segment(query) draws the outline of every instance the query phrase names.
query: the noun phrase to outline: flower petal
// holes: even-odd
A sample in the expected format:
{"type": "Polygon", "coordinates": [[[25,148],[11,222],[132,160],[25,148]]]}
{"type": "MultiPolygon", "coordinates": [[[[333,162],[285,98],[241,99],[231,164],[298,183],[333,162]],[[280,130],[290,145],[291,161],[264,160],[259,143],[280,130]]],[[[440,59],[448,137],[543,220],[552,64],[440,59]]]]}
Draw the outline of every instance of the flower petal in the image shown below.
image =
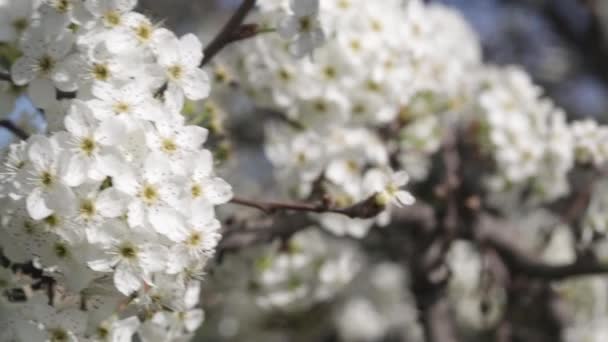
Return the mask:
{"type": "Polygon", "coordinates": [[[186,227],[182,217],[175,211],[171,209],[162,208],[155,210],[150,210],[148,219],[158,233],[163,235],[176,242],[184,241],[188,235],[188,230],[186,227]]]}
{"type": "Polygon", "coordinates": [[[104,190],[98,195],[96,203],[95,203],[97,211],[104,217],[113,218],[117,217],[123,214],[126,210],[126,197],[119,191],[113,188],[109,188],[104,190]]]}
{"type": "Polygon", "coordinates": [[[42,189],[36,187],[28,196],[26,200],[26,204],[28,213],[32,219],[36,220],[40,220],[52,214],[53,212],[46,204],[42,189]]]}
{"type": "Polygon", "coordinates": [[[395,197],[399,203],[405,206],[411,205],[415,203],[415,198],[409,192],[405,191],[398,191],[395,195],[395,197]]]}
{"type": "Polygon", "coordinates": [[[135,274],[135,270],[133,268],[123,264],[119,264],[114,274],[114,283],[117,289],[123,294],[127,296],[138,290],[141,287],[142,283],[141,279],[135,274]]]}
{"type": "Polygon", "coordinates": [[[210,203],[215,204],[222,204],[227,202],[233,197],[232,189],[231,185],[222,179],[218,177],[214,177],[206,180],[202,183],[203,192],[205,197],[210,203]]]}
{"type": "Polygon", "coordinates": [[[37,62],[35,59],[25,56],[20,58],[13,63],[11,67],[11,74],[13,82],[17,85],[21,86],[26,84],[32,81],[36,77],[38,73],[36,68],[37,62]]]}
{"type": "Polygon", "coordinates": [[[207,74],[203,69],[195,68],[186,73],[181,80],[180,84],[183,90],[185,95],[188,99],[195,100],[200,100],[205,98],[209,95],[210,91],[210,82],[209,78],[207,74]]]}
{"type": "Polygon", "coordinates": [[[180,38],[179,43],[179,50],[181,61],[185,66],[190,67],[198,67],[203,57],[203,50],[202,45],[200,41],[195,35],[190,33],[185,35],[180,38]]]}

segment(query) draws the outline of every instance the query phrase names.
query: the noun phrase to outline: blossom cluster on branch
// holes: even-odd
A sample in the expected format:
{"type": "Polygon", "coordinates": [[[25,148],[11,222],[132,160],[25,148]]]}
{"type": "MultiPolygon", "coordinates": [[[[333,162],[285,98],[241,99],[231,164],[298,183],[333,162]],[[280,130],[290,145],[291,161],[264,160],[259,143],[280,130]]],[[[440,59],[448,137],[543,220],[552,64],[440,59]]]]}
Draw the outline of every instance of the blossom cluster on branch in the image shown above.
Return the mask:
{"type": "Polygon", "coordinates": [[[137,0],[0,0],[0,111],[7,113],[26,97],[38,110],[32,120],[43,121],[46,130],[36,130],[5,118],[0,124],[19,140],[4,149],[0,177],[0,331],[1,341],[180,341],[192,338],[205,318],[202,306],[211,313],[199,334],[214,339],[285,340],[297,335],[300,340],[376,341],[394,336],[409,341],[455,341],[454,329],[465,335],[512,329],[523,287],[528,301],[540,300],[543,311],[557,295],[572,316],[567,330],[553,332],[575,342],[594,332],[583,323],[608,314],[608,310],[595,302],[579,304],[579,297],[588,293],[595,299],[608,295],[605,278],[569,278],[606,272],[606,182],[600,179],[608,156],[606,127],[592,120],[569,121],[520,68],[485,65],[476,35],[458,14],[446,7],[417,0],[243,0],[227,23],[205,47],[194,34],[179,36],[134,10],[137,0]],[[280,202],[233,195],[233,189],[246,189],[249,175],[237,163],[218,169],[218,160],[230,159],[225,148],[233,133],[221,121],[240,121],[243,117],[221,107],[227,96],[230,103],[245,96],[256,108],[254,121],[264,128],[263,152],[276,172],[276,187],[271,194],[289,198],[280,202]],[[252,212],[217,205],[229,203],[260,210],[252,212]],[[522,239],[519,247],[505,238],[503,231],[522,239]],[[456,312],[455,326],[445,315],[456,312]]]}
{"type": "Polygon", "coordinates": [[[190,336],[203,321],[203,311],[197,307],[203,270],[220,238],[220,223],[215,217],[214,206],[229,201],[232,195],[231,185],[215,175],[212,153],[202,147],[208,135],[207,129],[187,124],[181,113],[185,99],[200,100],[208,96],[210,84],[206,72],[199,68],[203,55],[202,43],[192,33],[177,38],[172,32],[153,23],[146,16],[133,11],[137,1],[90,0],[86,1],[28,1],[8,1],[2,4],[2,24],[13,25],[1,29],[3,43],[21,52],[11,63],[8,90],[23,90],[48,119],[48,135],[32,135],[28,140],[9,146],[2,169],[2,227],[0,231],[2,252],[16,275],[6,287],[30,291],[38,286],[45,287],[52,296],[35,290],[25,304],[1,301],[2,340],[41,341],[95,340],[128,341],[135,334],[147,341],[175,340],[190,336]],[[28,264],[43,275],[21,270],[28,264]]]}

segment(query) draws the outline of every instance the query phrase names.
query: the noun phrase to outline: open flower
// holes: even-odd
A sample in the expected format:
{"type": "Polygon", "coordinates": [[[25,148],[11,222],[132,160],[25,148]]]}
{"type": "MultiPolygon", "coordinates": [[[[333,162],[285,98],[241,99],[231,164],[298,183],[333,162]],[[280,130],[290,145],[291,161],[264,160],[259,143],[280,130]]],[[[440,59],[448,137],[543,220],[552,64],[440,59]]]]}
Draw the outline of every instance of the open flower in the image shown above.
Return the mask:
{"type": "Polygon", "coordinates": [[[154,34],[153,43],[157,56],[159,65],[164,73],[164,77],[168,80],[168,86],[177,88],[182,90],[184,95],[189,99],[194,100],[199,100],[205,98],[209,94],[210,88],[210,81],[207,74],[199,66],[203,56],[203,50],[202,45],[196,36],[189,34],[183,36],[179,39],[171,32],[165,29],[158,29],[154,34]]]}
{"type": "Polygon", "coordinates": [[[100,252],[93,255],[92,259],[88,262],[88,266],[96,272],[114,272],[114,284],[121,293],[128,295],[140,289],[144,282],[148,280],[151,273],[163,271],[166,267],[165,258],[167,252],[166,247],[154,242],[154,235],[141,231],[135,231],[130,229],[120,220],[110,221],[97,230],[96,234],[89,236],[90,240],[100,246],[100,252]]]}
{"type": "Polygon", "coordinates": [[[66,184],[71,182],[73,178],[72,173],[74,171],[69,169],[56,142],[43,136],[35,136],[29,139],[28,154],[29,162],[19,174],[19,183],[23,184],[27,190],[27,197],[26,202],[29,215],[33,218],[37,220],[45,218],[52,214],[57,210],[64,213],[68,211],[75,199],[73,192],[66,184]]]}
{"type": "Polygon", "coordinates": [[[319,46],[324,42],[325,36],[318,19],[319,0],[291,0],[290,5],[293,14],[285,18],[280,24],[278,28],[279,34],[286,39],[292,40],[290,47],[290,52],[295,56],[299,58],[311,53],[315,48],[319,46]]]}
{"type": "Polygon", "coordinates": [[[371,193],[375,193],[375,197],[376,201],[379,205],[386,206],[390,204],[394,204],[400,207],[410,205],[412,205],[415,201],[414,197],[407,191],[401,188],[409,182],[409,175],[404,171],[394,172],[390,170],[372,169],[367,172],[364,178],[364,187],[371,193]]]}
{"type": "Polygon", "coordinates": [[[26,38],[21,45],[23,56],[14,62],[11,68],[11,74],[13,82],[18,85],[28,85],[28,94],[38,107],[47,108],[55,101],[56,88],[68,92],[77,90],[76,81],[67,70],[73,69],[65,58],[71,50],[75,37],[71,32],[48,32],[46,27],[36,26],[28,30],[25,34],[26,38]]]}

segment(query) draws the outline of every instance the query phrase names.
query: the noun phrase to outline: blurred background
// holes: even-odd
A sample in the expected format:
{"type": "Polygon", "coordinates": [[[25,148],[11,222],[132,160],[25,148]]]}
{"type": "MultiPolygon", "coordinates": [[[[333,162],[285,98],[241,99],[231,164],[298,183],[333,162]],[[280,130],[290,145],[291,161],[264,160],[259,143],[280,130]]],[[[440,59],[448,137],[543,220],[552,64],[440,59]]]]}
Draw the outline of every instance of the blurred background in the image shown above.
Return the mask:
{"type": "MultiPolygon", "coordinates": [[[[608,13],[608,1],[602,0],[427,0],[427,2],[443,3],[460,11],[478,33],[484,49],[484,56],[487,62],[503,65],[516,64],[524,66],[531,74],[536,82],[544,88],[547,94],[568,112],[570,118],[593,116],[604,123],[607,119],[606,110],[608,106],[608,13]]],[[[177,0],[172,1],[150,0],[141,0],[139,10],[164,22],[178,33],[197,32],[203,41],[208,41],[241,0],[205,0],[199,1],[177,0]]]]}

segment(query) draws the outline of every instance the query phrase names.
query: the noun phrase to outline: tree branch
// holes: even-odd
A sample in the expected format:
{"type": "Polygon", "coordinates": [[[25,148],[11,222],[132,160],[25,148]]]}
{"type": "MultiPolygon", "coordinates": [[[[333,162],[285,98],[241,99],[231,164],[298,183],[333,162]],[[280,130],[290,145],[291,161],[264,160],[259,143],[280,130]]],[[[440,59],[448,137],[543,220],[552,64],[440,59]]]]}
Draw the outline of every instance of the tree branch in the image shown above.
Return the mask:
{"type": "Polygon", "coordinates": [[[238,205],[245,206],[257,209],[269,215],[282,211],[310,212],[319,213],[335,213],[344,215],[353,218],[358,218],[365,219],[375,217],[386,208],[377,204],[374,196],[371,196],[365,200],[345,208],[333,208],[329,202],[323,202],[316,204],[270,201],[259,201],[237,197],[233,198],[230,203],[238,205]]]}
{"type": "Polygon", "coordinates": [[[214,39],[204,49],[204,56],[200,65],[201,67],[205,65],[219,52],[227,45],[235,41],[248,38],[254,36],[257,32],[257,25],[242,25],[249,12],[253,9],[256,3],[256,0],[244,0],[240,6],[214,39]]]}
{"type": "Polygon", "coordinates": [[[590,256],[580,257],[572,263],[564,265],[553,265],[542,261],[520,249],[516,244],[516,240],[511,237],[501,236],[501,231],[514,231],[507,229],[498,229],[499,222],[489,217],[484,217],[480,222],[480,227],[477,228],[478,239],[483,244],[495,250],[513,274],[518,274],[545,280],[560,280],[571,277],[600,274],[608,273],[608,264],[602,263],[590,256]]]}
{"type": "Polygon", "coordinates": [[[423,322],[424,322],[425,335],[430,342],[458,342],[454,327],[452,322],[453,318],[451,315],[449,302],[447,298],[444,294],[442,294],[437,298],[427,307],[421,312],[423,322]]]}
{"type": "Polygon", "coordinates": [[[292,215],[283,215],[251,220],[251,219],[235,224],[227,224],[227,230],[225,231],[217,249],[219,259],[223,253],[240,251],[241,249],[271,242],[276,239],[281,239],[286,240],[293,235],[300,231],[310,227],[314,222],[308,217],[302,213],[292,215]]]}
{"type": "Polygon", "coordinates": [[[4,119],[5,120],[0,120],[0,127],[4,128],[8,130],[13,134],[23,140],[27,140],[29,138],[29,134],[20,128],[15,125],[12,121],[4,119]]]}
{"type": "Polygon", "coordinates": [[[77,91],[69,92],[62,91],[58,89],[56,91],[56,99],[59,100],[67,99],[67,100],[71,99],[75,99],[77,95],[77,91]]]}
{"type": "Polygon", "coordinates": [[[450,314],[450,308],[448,299],[446,295],[450,274],[447,264],[447,253],[457,235],[460,219],[459,214],[459,196],[461,192],[461,159],[457,132],[449,130],[444,137],[442,149],[440,153],[443,169],[442,181],[435,190],[435,194],[441,203],[434,213],[435,229],[424,232],[415,244],[414,261],[410,262],[413,277],[412,290],[415,296],[417,306],[421,313],[420,319],[423,326],[426,340],[430,342],[458,342],[453,318],[450,314]]]}
{"type": "MultiPolygon", "coordinates": [[[[293,214],[288,214],[280,211],[277,215],[260,217],[238,221],[231,219],[225,222],[223,236],[218,248],[218,253],[233,252],[241,249],[266,243],[278,239],[286,239],[300,231],[312,227],[318,227],[318,223],[304,211],[299,211],[293,214]]],[[[382,235],[391,233],[391,239],[382,242],[382,248],[403,252],[403,244],[400,243],[403,233],[417,231],[423,234],[431,234],[436,226],[435,218],[432,207],[423,203],[416,203],[410,206],[404,207],[393,211],[393,223],[375,231],[382,235]],[[390,244],[390,246],[384,245],[384,243],[390,244]],[[405,231],[403,227],[409,228],[405,231]]]]}
{"type": "Polygon", "coordinates": [[[0,81],[6,81],[12,83],[12,78],[9,72],[4,71],[0,71],[0,81]]]}

